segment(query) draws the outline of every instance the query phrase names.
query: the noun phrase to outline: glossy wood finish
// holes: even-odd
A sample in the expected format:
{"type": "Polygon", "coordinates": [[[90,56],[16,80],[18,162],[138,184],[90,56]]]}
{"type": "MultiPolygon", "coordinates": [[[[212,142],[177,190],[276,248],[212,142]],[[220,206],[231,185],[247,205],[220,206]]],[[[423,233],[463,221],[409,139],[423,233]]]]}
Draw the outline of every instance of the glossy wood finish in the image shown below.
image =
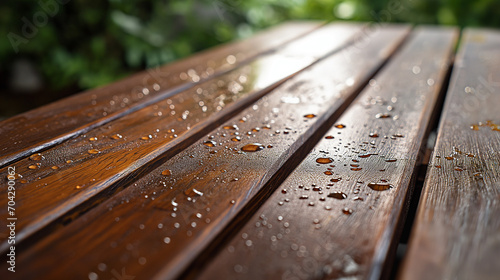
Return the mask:
{"type": "Polygon", "coordinates": [[[303,22],[298,23],[290,22],[261,33],[249,39],[234,43],[226,44],[165,66],[148,70],[107,86],[75,95],[6,120],[0,122],[0,167],[33,153],[47,148],[96,127],[172,95],[182,90],[193,86],[199,81],[210,78],[244,63],[265,52],[269,52],[278,47],[317,28],[320,24],[316,22],[307,23],[303,22]]]}
{"type": "MultiPolygon", "coordinates": [[[[65,218],[66,213],[82,203],[87,203],[79,212],[85,211],[125,186],[127,182],[132,181],[150,171],[158,164],[172,156],[217,126],[222,121],[268,92],[288,78],[328,53],[339,49],[361,30],[361,25],[353,25],[331,24],[322,28],[289,44],[276,52],[262,56],[250,63],[171,97],[115,120],[43,152],[23,159],[15,164],[18,173],[23,176],[17,188],[22,195],[17,197],[18,214],[24,218],[17,223],[17,237],[20,241],[57,219],[64,219],[63,224],[75,218],[73,214],[65,218]],[[107,195],[95,196],[109,188],[107,195]],[[39,160],[33,159],[38,156],[39,160]]],[[[0,203],[7,203],[6,189],[1,189],[0,194],[0,203]]],[[[0,236],[2,250],[7,249],[6,236],[0,236]]],[[[0,208],[0,218],[8,217],[7,208],[0,208]]],[[[6,174],[8,167],[0,169],[0,174],[6,174]]]]}
{"type": "MultiPolygon", "coordinates": [[[[68,225],[19,253],[18,267],[31,267],[19,271],[18,276],[26,279],[34,277],[49,279],[92,276],[106,279],[122,273],[144,279],[155,277],[166,279],[178,276],[198,255],[238,214],[249,201],[274,177],[288,173],[286,168],[294,159],[294,153],[326,124],[330,123],[335,116],[392,53],[405,37],[410,28],[402,26],[388,26],[369,33],[362,38],[369,44],[356,44],[323,60],[297,75],[207,135],[147,174],[127,188],[88,212],[68,225]],[[264,144],[263,148],[254,145],[256,152],[243,152],[245,146],[256,142],[264,144]]],[[[0,274],[6,271],[3,265],[0,274]]]]}
{"type": "Polygon", "coordinates": [[[500,250],[500,153],[500,136],[499,132],[500,114],[498,108],[500,101],[500,33],[495,31],[468,29],[464,35],[444,107],[435,148],[430,162],[419,208],[409,245],[409,250],[398,279],[499,279],[500,269],[498,258],[500,250]]]}
{"type": "Polygon", "coordinates": [[[380,279],[384,266],[392,253],[389,248],[398,240],[398,231],[405,214],[405,201],[421,144],[451,60],[454,44],[458,34],[457,30],[426,28],[417,28],[402,50],[398,52],[380,74],[376,76],[320,142],[253,216],[212,261],[199,278],[208,279],[380,279]]]}

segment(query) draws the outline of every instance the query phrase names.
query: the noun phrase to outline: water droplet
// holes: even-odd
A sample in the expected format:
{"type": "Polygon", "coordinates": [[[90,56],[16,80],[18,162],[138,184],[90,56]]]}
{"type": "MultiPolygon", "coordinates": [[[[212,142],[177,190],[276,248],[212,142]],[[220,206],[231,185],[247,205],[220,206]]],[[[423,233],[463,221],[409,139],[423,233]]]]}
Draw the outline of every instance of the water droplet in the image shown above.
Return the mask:
{"type": "Polygon", "coordinates": [[[189,189],[184,192],[187,196],[191,197],[196,195],[201,196],[203,196],[203,192],[201,192],[195,189],[195,188],[191,188],[189,189]]]}
{"type": "Polygon", "coordinates": [[[236,136],[232,138],[231,137],[231,141],[237,142],[241,140],[241,137],[240,136],[236,136]]]}
{"type": "Polygon", "coordinates": [[[247,152],[256,152],[264,149],[264,146],[262,144],[258,143],[251,143],[242,147],[241,150],[247,152]]]}
{"type": "Polygon", "coordinates": [[[36,165],[32,165],[28,166],[28,168],[34,170],[34,169],[38,169],[38,166],[36,165]]]}
{"type": "Polygon", "coordinates": [[[152,139],[152,135],[149,135],[141,137],[142,140],[147,140],[152,139]]]}
{"type": "Polygon", "coordinates": [[[119,134],[114,134],[116,135],[112,135],[111,138],[116,140],[124,138],[123,137],[123,136],[119,134]]]}
{"type": "Polygon", "coordinates": [[[29,157],[31,161],[32,160],[35,161],[39,161],[45,158],[39,153],[35,153],[37,154],[34,154],[29,157]]]}
{"type": "Polygon", "coordinates": [[[233,55],[229,55],[226,57],[226,61],[230,64],[232,64],[236,63],[236,59],[237,60],[235,56],[233,55]]]}
{"type": "Polygon", "coordinates": [[[52,166],[51,169],[56,170],[60,168],[57,166],[52,166]]]}
{"type": "Polygon", "coordinates": [[[165,176],[171,176],[171,170],[167,169],[163,171],[162,172],[161,174],[165,176]]]}
{"type": "Polygon", "coordinates": [[[273,146],[272,145],[268,145],[267,148],[273,148],[273,146]]]}
{"type": "Polygon", "coordinates": [[[172,240],[168,237],[165,237],[163,240],[163,241],[165,244],[169,244],[171,241],[172,240]]]}
{"type": "Polygon", "coordinates": [[[395,162],[398,160],[394,158],[389,158],[384,160],[387,162],[395,162]]]}
{"type": "Polygon", "coordinates": [[[88,150],[88,153],[91,154],[96,154],[100,153],[100,151],[96,149],[95,149],[88,150]]]}
{"type": "Polygon", "coordinates": [[[392,116],[388,113],[379,113],[374,117],[379,118],[389,118],[392,116]]]}
{"type": "Polygon", "coordinates": [[[337,199],[342,200],[347,198],[347,195],[345,193],[341,192],[332,192],[327,196],[329,197],[337,199]]]}
{"type": "Polygon", "coordinates": [[[359,154],[358,157],[362,158],[366,158],[371,156],[373,154],[370,153],[366,153],[368,154],[359,154]]]}
{"type": "Polygon", "coordinates": [[[325,171],[324,174],[327,175],[333,175],[333,172],[328,170],[329,171],[325,171]]]}
{"type": "Polygon", "coordinates": [[[474,174],[473,172],[473,176],[478,179],[479,179],[483,178],[483,174],[479,172],[475,172],[474,174]]]}
{"type": "Polygon", "coordinates": [[[338,182],[343,179],[340,177],[337,178],[333,178],[329,180],[332,182],[338,182]]]}
{"type": "Polygon", "coordinates": [[[99,139],[96,137],[92,137],[88,139],[90,140],[88,141],[96,141],[99,139]]]}
{"type": "Polygon", "coordinates": [[[105,271],[107,269],[107,265],[104,263],[99,263],[98,266],[97,266],[100,271],[105,271]]]}
{"type": "Polygon", "coordinates": [[[324,138],[326,139],[334,139],[334,136],[329,135],[324,138]]]}
{"type": "Polygon", "coordinates": [[[329,158],[318,158],[317,157],[316,162],[322,164],[327,164],[333,162],[333,159],[329,158]]]}
{"type": "Polygon", "coordinates": [[[370,132],[369,137],[375,138],[379,137],[378,133],[371,133],[370,132]]]}
{"type": "Polygon", "coordinates": [[[99,278],[97,273],[93,272],[90,272],[88,275],[89,280],[97,280],[99,278]]]}
{"type": "Polygon", "coordinates": [[[369,183],[368,186],[370,188],[373,190],[378,191],[384,191],[394,187],[391,184],[387,183],[369,183]]]}
{"type": "Polygon", "coordinates": [[[353,171],[359,171],[363,169],[359,167],[355,167],[350,169],[353,171]]]}
{"type": "Polygon", "coordinates": [[[303,116],[306,118],[313,118],[317,116],[314,114],[307,114],[303,116]]]}
{"type": "Polygon", "coordinates": [[[222,127],[224,128],[222,129],[231,130],[239,130],[238,126],[236,125],[227,125],[222,127]]]}
{"type": "Polygon", "coordinates": [[[308,199],[309,198],[308,195],[302,195],[298,198],[301,199],[308,199]]]}
{"type": "Polygon", "coordinates": [[[347,215],[351,215],[353,212],[353,210],[348,208],[343,208],[342,211],[343,214],[347,215]]]}
{"type": "Polygon", "coordinates": [[[282,189],[281,193],[282,192],[284,194],[288,193],[287,192],[287,190],[286,189],[282,189]]]}
{"type": "Polygon", "coordinates": [[[335,124],[334,127],[341,129],[345,128],[347,126],[343,124],[335,124]]]}
{"type": "Polygon", "coordinates": [[[203,145],[210,147],[214,147],[218,144],[216,142],[211,140],[206,140],[208,141],[203,142],[203,145]]]}
{"type": "Polygon", "coordinates": [[[67,164],[74,162],[71,160],[67,160],[66,163],[69,163],[67,164]]]}
{"type": "Polygon", "coordinates": [[[451,156],[445,156],[445,159],[449,160],[453,160],[454,158],[451,156]]]}

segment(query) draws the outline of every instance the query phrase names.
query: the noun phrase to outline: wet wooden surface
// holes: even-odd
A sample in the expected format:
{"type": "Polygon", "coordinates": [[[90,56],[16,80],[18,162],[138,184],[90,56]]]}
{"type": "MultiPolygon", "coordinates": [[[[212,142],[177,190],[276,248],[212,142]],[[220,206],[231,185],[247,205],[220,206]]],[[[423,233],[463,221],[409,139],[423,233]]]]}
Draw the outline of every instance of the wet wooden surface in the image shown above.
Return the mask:
{"type": "MultiPolygon", "coordinates": [[[[403,25],[320,24],[295,22],[267,31],[248,40],[219,47],[161,68],[158,75],[151,72],[140,73],[110,86],[81,94],[2,122],[0,128],[3,137],[14,141],[14,147],[0,145],[0,173],[7,176],[9,167],[16,167],[16,275],[7,271],[8,209],[0,208],[1,279],[293,279],[384,279],[389,275],[410,199],[419,200],[411,193],[427,135],[441,111],[440,103],[446,92],[458,31],[452,28],[422,27],[411,28],[403,25]]],[[[500,84],[497,62],[500,32],[470,29],[465,35],[454,70],[436,144],[405,264],[399,274],[399,279],[496,279],[495,257],[498,253],[498,161],[498,115],[494,110],[500,84]]],[[[0,204],[9,205],[8,180],[0,180],[0,204]]]]}
{"type": "Polygon", "coordinates": [[[384,263],[391,255],[391,245],[398,240],[399,227],[405,216],[405,201],[420,147],[450,63],[453,47],[458,34],[457,30],[426,28],[417,28],[401,51],[396,54],[382,72],[370,81],[370,86],[366,88],[317,145],[246,224],[222,250],[201,275],[200,279],[214,279],[218,277],[226,279],[336,279],[344,277],[356,279],[380,279],[384,263]]]}
{"type": "MultiPolygon", "coordinates": [[[[274,53],[264,55],[247,65],[242,66],[223,75],[125,116],[40,153],[36,153],[15,163],[17,173],[22,176],[17,190],[24,194],[16,199],[19,209],[17,214],[24,217],[17,224],[17,239],[21,240],[58,219],[63,223],[67,223],[79,213],[99,203],[110,195],[126,186],[128,182],[142,176],[153,169],[158,163],[171,157],[197,139],[216,127],[222,121],[268,92],[288,78],[330,52],[340,48],[361,30],[361,25],[348,25],[335,24],[325,26],[291,43],[274,53]],[[82,209],[75,209],[76,213],[66,214],[77,206],[82,209]],[[104,189],[108,193],[98,196],[104,189]],[[325,44],[319,45],[319,39],[325,44]]],[[[0,197],[0,203],[7,203],[6,188],[0,197]]],[[[2,250],[7,249],[6,236],[1,236],[2,250]]],[[[5,218],[9,215],[7,209],[1,209],[0,217],[5,218]]],[[[4,167],[0,172],[6,173],[9,167],[4,167]]]]}
{"type": "MultiPolygon", "coordinates": [[[[95,267],[102,263],[112,268],[126,267],[127,273],[147,278],[157,275],[168,278],[177,277],[198,254],[236,215],[310,137],[340,109],[373,74],[403,40],[410,28],[394,26],[381,30],[369,37],[370,45],[343,50],[322,61],[296,76],[230,120],[160,166],[109,200],[32,247],[22,254],[20,262],[31,263],[32,270],[23,272],[23,277],[42,276],[51,278],[71,275],[75,276],[91,272],[98,273],[95,267]],[[40,262],[33,263],[40,255],[51,256],[49,261],[66,260],[56,270],[40,262]],[[244,146],[255,142],[263,143],[263,150],[254,153],[241,151],[244,146]],[[81,250],[60,250],[76,243],[82,243],[81,250]]],[[[102,278],[112,277],[112,270],[99,272],[102,278]]]]}
{"type": "Polygon", "coordinates": [[[290,22],[269,30],[243,41],[230,44],[226,44],[165,66],[149,70],[107,86],[75,95],[42,107],[0,122],[0,167],[20,158],[54,145],[133,111],[194,85],[198,82],[231,69],[265,52],[271,51],[293,39],[308,33],[319,27],[321,23],[313,22],[309,23],[303,22],[298,23],[290,22]]]}
{"type": "Polygon", "coordinates": [[[500,57],[498,52],[500,44],[500,32],[494,31],[467,29],[464,34],[446,99],[436,144],[428,169],[427,176],[409,246],[409,251],[398,279],[498,279],[500,274],[499,260],[500,242],[500,129],[500,114],[498,108],[500,101],[500,57]]]}

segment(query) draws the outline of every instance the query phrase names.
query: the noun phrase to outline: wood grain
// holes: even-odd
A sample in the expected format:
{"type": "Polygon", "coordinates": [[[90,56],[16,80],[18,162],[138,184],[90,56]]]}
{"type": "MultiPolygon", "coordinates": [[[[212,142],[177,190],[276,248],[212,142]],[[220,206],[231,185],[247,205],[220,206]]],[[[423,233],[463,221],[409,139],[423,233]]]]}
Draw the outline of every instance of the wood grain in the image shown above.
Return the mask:
{"type": "Polygon", "coordinates": [[[500,171],[500,137],[498,126],[500,119],[498,108],[500,101],[500,58],[498,50],[500,45],[500,32],[477,29],[467,29],[464,34],[441,119],[436,145],[428,168],[427,175],[409,245],[409,250],[399,277],[401,279],[498,279],[500,274],[498,255],[500,248],[500,171]]]}
{"type": "Polygon", "coordinates": [[[327,58],[296,76],[231,119],[124,190],[63,228],[20,252],[18,266],[31,268],[18,272],[21,278],[76,278],[90,275],[105,279],[113,277],[113,271],[146,279],[156,276],[163,279],[174,279],[206,247],[285,163],[293,159],[294,152],[340,109],[346,100],[352,99],[359,88],[390,55],[408,34],[409,28],[405,26],[388,26],[369,33],[364,39],[369,44],[357,44],[327,58]],[[242,147],[255,142],[261,142],[265,148],[256,152],[242,152],[242,147]]]}
{"type": "Polygon", "coordinates": [[[201,274],[198,279],[306,279],[380,279],[384,267],[391,254],[390,247],[398,238],[399,223],[404,217],[405,200],[424,134],[448,69],[457,33],[455,29],[417,28],[403,48],[373,80],[303,161],[256,212],[221,251],[201,274]]]}
{"type": "MultiPolygon", "coordinates": [[[[294,74],[303,69],[327,53],[341,48],[361,29],[360,25],[333,24],[325,26],[309,35],[295,41],[276,52],[264,55],[248,64],[206,82],[97,128],[43,152],[34,154],[21,160],[14,165],[21,176],[17,189],[20,195],[16,197],[17,214],[20,218],[17,227],[17,236],[18,242],[65,215],[71,210],[83,203],[88,203],[77,212],[85,211],[124,187],[126,183],[142,176],[154,168],[156,164],[169,158],[219,125],[222,121],[268,92],[294,74]],[[95,196],[110,187],[106,195],[95,196]]],[[[8,249],[6,230],[0,236],[2,250],[8,249]]],[[[6,187],[0,190],[0,203],[7,203],[6,187]]],[[[8,217],[7,208],[0,208],[0,217],[4,218],[8,217]]],[[[76,217],[72,214],[64,218],[64,225],[76,217]]],[[[0,174],[7,174],[7,167],[0,169],[0,174]]]]}
{"type": "Polygon", "coordinates": [[[168,97],[184,89],[194,86],[198,82],[215,76],[236,66],[246,62],[265,52],[270,51],[317,28],[320,24],[316,22],[291,22],[263,32],[249,39],[220,46],[194,55],[168,65],[148,70],[107,86],[84,92],[61,100],[0,122],[0,133],[2,137],[0,144],[0,167],[33,153],[47,148],[98,126],[125,115],[142,107],[168,97]]]}

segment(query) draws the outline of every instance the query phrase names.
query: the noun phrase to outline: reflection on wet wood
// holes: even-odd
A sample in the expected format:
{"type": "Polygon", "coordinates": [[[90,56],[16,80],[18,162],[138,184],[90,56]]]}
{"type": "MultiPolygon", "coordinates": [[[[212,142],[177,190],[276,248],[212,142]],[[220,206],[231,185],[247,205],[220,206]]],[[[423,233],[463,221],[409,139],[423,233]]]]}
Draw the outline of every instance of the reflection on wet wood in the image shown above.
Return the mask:
{"type": "MultiPolygon", "coordinates": [[[[113,269],[125,268],[128,275],[138,275],[142,278],[150,278],[156,275],[163,278],[176,277],[206,247],[252,198],[283,166],[293,162],[293,154],[325,124],[331,121],[343,107],[345,102],[351,100],[359,90],[404,39],[409,30],[407,26],[388,26],[369,37],[368,45],[347,47],[298,74],[230,119],[215,130],[210,131],[192,145],[147,174],[139,174],[142,178],[74,221],[24,250],[19,257],[19,265],[29,265],[30,270],[20,271],[20,277],[70,278],[93,273],[104,279],[113,277],[113,269]],[[47,265],[42,259],[60,264],[57,268],[47,265]],[[78,243],[78,250],[66,250],[78,243]],[[109,269],[99,270],[99,266],[105,266],[109,269]]],[[[331,29],[330,37],[337,41],[345,41],[346,37],[331,29]]],[[[154,137],[148,138],[142,141],[153,141],[154,137]]],[[[352,30],[346,34],[353,35],[352,30]]]]}
{"type": "Polygon", "coordinates": [[[123,116],[146,105],[165,98],[193,85],[202,80],[213,77],[263,53],[270,51],[292,40],[317,28],[321,24],[313,22],[309,23],[303,22],[299,23],[291,22],[266,31],[246,40],[223,45],[168,65],[148,70],[107,86],[75,95],[6,120],[0,122],[0,133],[2,137],[0,143],[0,167],[37,151],[47,148],[112,120],[123,116]]]}
{"type": "MultiPolygon", "coordinates": [[[[40,153],[44,160],[34,161],[28,157],[16,163],[17,172],[23,176],[17,189],[24,194],[16,199],[21,206],[17,212],[24,217],[17,224],[17,237],[19,241],[57,219],[65,219],[64,223],[69,222],[74,216],[62,217],[70,210],[86,201],[83,211],[91,207],[127,185],[125,182],[142,176],[160,162],[170,157],[215,127],[222,121],[268,92],[294,74],[308,66],[323,55],[340,47],[361,28],[356,25],[347,26],[334,24],[325,26],[309,35],[292,42],[276,52],[264,55],[251,62],[225,74],[132,113],[40,153]],[[330,47],[317,48],[316,33],[324,36],[333,35],[324,43],[330,47]],[[296,46],[304,47],[317,51],[308,55],[303,54],[303,49],[296,46]],[[108,189],[108,195],[95,196],[108,189]]],[[[6,237],[2,237],[2,250],[8,247],[6,237]]],[[[7,209],[1,209],[0,217],[8,217],[7,209]]],[[[0,202],[7,203],[7,196],[0,196],[0,202]]],[[[6,172],[7,166],[0,172],[6,172]]]]}

